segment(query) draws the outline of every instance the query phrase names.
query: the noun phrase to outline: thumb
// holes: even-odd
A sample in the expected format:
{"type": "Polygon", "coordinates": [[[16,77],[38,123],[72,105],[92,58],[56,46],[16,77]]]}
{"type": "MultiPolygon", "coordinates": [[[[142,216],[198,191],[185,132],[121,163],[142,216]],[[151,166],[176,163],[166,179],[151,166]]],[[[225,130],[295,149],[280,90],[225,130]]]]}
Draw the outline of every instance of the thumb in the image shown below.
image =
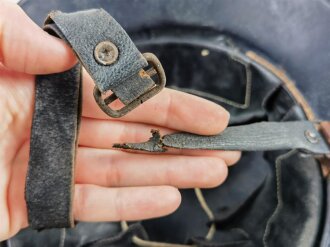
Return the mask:
{"type": "Polygon", "coordinates": [[[44,74],[61,72],[71,68],[76,62],[76,58],[73,52],[65,42],[48,34],[35,24],[24,12],[18,5],[10,2],[0,0],[0,62],[9,69],[30,74],[44,74]]]}

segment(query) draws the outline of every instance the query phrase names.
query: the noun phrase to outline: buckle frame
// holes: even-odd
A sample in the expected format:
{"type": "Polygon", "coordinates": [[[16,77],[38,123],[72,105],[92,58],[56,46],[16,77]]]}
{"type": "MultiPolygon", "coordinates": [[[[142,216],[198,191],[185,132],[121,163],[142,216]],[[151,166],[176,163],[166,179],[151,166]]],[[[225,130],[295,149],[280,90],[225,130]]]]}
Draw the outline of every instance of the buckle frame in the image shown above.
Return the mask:
{"type": "Polygon", "coordinates": [[[156,56],[152,53],[143,53],[143,55],[147,61],[152,67],[149,70],[145,71],[150,77],[157,75],[159,79],[155,82],[155,86],[134,100],[130,103],[121,108],[122,109],[116,110],[112,109],[109,105],[118,98],[114,93],[104,99],[102,97],[102,93],[96,85],[95,85],[93,93],[95,100],[99,106],[102,110],[104,112],[111,117],[116,118],[122,117],[146,101],[160,92],[165,86],[166,82],[166,78],[164,70],[160,62],[156,56]]]}

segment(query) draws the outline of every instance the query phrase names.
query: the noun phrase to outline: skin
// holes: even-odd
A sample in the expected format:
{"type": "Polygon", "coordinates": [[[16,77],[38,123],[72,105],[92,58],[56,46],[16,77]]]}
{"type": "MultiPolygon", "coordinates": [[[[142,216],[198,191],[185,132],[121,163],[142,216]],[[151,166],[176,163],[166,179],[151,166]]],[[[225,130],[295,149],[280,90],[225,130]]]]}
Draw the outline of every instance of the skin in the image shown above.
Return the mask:
{"type": "MultiPolygon", "coordinates": [[[[75,188],[73,210],[75,219],[82,221],[104,221],[137,220],[163,216],[171,213],[179,207],[181,198],[178,188],[208,188],[220,185],[227,178],[228,166],[234,164],[240,157],[240,152],[171,150],[165,154],[153,154],[125,152],[111,149],[113,143],[130,142],[139,142],[149,139],[151,129],[160,129],[162,134],[178,131],[185,131],[205,135],[217,134],[225,129],[228,123],[229,115],[221,106],[197,97],[165,88],[161,93],[121,119],[111,119],[100,110],[93,99],[92,92],[94,84],[91,78],[84,71],[83,88],[83,113],[75,176],[75,188]]],[[[72,51],[64,42],[47,34],[31,21],[17,5],[0,0],[0,175],[0,240],[5,240],[16,234],[19,230],[28,226],[27,211],[24,195],[25,179],[29,157],[29,144],[34,100],[35,74],[44,74],[60,72],[71,68],[77,61],[72,51]]]]}

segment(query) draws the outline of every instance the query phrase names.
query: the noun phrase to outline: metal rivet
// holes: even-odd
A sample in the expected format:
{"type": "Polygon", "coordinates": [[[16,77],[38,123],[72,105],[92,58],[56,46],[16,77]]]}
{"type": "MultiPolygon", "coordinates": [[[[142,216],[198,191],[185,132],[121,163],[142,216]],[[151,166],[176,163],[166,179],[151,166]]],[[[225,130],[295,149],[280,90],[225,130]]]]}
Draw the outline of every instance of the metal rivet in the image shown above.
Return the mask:
{"type": "Polygon", "coordinates": [[[210,53],[211,52],[207,49],[203,49],[201,52],[201,56],[205,56],[204,57],[209,55],[210,53]]]}
{"type": "Polygon", "coordinates": [[[112,42],[108,41],[102,41],[104,42],[100,42],[95,48],[94,52],[94,56],[97,61],[98,62],[103,65],[110,65],[114,63],[117,60],[118,56],[118,49],[112,42]]]}
{"type": "Polygon", "coordinates": [[[313,132],[309,130],[306,130],[305,132],[305,136],[308,141],[312,143],[318,143],[319,139],[317,137],[316,133],[313,132]]]}

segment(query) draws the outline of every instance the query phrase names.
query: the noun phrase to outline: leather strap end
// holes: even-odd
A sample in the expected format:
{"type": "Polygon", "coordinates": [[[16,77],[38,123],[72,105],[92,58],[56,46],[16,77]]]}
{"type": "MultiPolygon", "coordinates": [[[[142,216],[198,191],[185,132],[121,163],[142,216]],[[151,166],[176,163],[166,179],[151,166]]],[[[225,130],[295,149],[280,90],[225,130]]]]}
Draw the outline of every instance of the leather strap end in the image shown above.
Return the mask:
{"type": "Polygon", "coordinates": [[[38,230],[49,228],[54,228],[73,227],[74,223],[72,211],[75,160],[78,135],[80,123],[81,107],[81,65],[76,65],[73,69],[59,74],[37,76],[36,81],[36,95],[35,108],[31,133],[30,152],[30,156],[26,182],[25,195],[28,211],[28,220],[31,227],[38,230]]]}

